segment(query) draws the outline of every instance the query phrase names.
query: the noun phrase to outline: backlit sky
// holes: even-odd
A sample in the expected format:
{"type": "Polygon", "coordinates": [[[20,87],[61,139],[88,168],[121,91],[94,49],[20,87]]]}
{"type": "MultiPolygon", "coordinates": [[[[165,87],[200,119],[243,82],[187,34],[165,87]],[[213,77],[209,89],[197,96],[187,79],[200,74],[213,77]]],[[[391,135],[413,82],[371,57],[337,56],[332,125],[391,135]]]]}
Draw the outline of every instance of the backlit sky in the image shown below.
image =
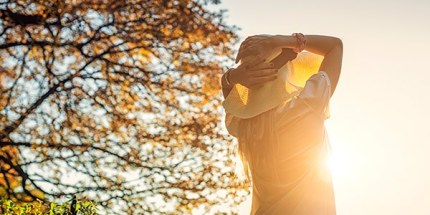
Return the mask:
{"type": "MultiPolygon", "coordinates": [[[[257,34],[290,34],[294,32],[335,36],[342,39],[344,46],[343,66],[339,83],[331,101],[331,118],[325,121],[334,153],[334,185],[338,215],[430,215],[430,209],[430,53],[430,1],[356,0],[333,1],[307,0],[298,1],[288,0],[225,0],[217,8],[228,9],[226,23],[242,28],[239,34],[243,40],[247,36],[257,34]]],[[[242,214],[249,213],[249,201],[240,207],[242,214]]]]}

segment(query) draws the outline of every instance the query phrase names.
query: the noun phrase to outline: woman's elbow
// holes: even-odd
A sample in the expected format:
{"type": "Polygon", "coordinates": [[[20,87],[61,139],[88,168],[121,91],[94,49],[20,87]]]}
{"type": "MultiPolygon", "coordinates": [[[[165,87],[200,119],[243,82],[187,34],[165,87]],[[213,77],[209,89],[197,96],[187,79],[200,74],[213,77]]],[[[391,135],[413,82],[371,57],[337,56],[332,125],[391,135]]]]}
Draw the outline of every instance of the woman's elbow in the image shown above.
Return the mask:
{"type": "Polygon", "coordinates": [[[343,54],[343,43],[341,39],[336,37],[332,37],[333,39],[330,50],[323,56],[340,56],[340,58],[343,54]]]}
{"type": "Polygon", "coordinates": [[[334,39],[333,48],[337,48],[341,50],[343,50],[343,43],[341,39],[337,37],[334,37],[334,39]]]}

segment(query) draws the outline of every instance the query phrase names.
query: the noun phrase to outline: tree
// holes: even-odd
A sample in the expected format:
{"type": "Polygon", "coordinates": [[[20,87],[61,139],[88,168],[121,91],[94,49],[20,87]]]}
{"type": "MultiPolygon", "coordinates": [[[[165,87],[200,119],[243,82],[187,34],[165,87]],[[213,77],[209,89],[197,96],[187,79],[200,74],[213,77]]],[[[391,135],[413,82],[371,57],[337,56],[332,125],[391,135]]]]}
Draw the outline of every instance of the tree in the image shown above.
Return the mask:
{"type": "Polygon", "coordinates": [[[0,80],[0,165],[1,171],[0,186],[6,196],[23,201],[33,201],[37,198],[68,198],[76,193],[81,198],[88,198],[107,210],[128,213],[148,212],[159,213],[174,211],[186,213],[197,207],[209,211],[213,205],[232,206],[232,211],[249,194],[248,183],[240,180],[236,177],[233,166],[234,146],[226,136],[220,118],[222,112],[219,79],[226,62],[232,62],[233,46],[237,41],[236,27],[224,24],[224,10],[212,12],[206,6],[219,1],[165,0],[152,1],[96,0],[8,0],[0,3],[0,63],[2,70],[0,80]],[[13,178],[16,183],[12,187],[5,178],[13,178]]]}

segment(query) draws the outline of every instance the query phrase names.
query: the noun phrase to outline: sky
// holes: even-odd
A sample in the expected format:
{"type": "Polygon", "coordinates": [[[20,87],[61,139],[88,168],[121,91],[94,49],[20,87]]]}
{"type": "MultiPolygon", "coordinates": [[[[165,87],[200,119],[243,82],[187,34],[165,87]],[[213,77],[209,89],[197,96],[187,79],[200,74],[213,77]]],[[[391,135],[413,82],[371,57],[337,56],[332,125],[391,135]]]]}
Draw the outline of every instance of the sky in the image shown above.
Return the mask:
{"type": "MultiPolygon", "coordinates": [[[[248,36],[258,34],[280,34],[289,35],[294,32],[334,36],[342,39],[344,50],[342,70],[338,85],[330,103],[331,117],[325,122],[333,151],[333,171],[336,206],[338,215],[430,215],[430,95],[430,53],[430,1],[420,0],[399,1],[377,0],[342,0],[311,0],[294,1],[280,0],[225,0],[216,8],[227,9],[226,23],[240,27],[239,35],[242,41],[248,36]]],[[[240,208],[241,214],[249,214],[250,198],[240,208]]]]}

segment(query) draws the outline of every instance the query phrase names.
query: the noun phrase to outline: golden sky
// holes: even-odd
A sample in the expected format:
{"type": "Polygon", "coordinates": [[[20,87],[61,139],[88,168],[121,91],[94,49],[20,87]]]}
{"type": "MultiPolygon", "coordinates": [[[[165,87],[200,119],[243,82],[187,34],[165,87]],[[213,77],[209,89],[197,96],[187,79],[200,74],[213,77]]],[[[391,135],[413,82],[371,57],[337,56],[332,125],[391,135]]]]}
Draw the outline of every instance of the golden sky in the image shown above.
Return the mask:
{"type": "MultiPolygon", "coordinates": [[[[337,211],[339,215],[430,215],[430,134],[430,67],[430,58],[430,1],[421,0],[399,1],[377,0],[347,1],[319,0],[290,1],[284,0],[224,0],[221,5],[214,8],[228,9],[226,22],[243,28],[239,33],[243,40],[247,35],[262,34],[289,34],[296,32],[336,36],[342,39],[344,46],[343,66],[339,83],[331,101],[331,117],[326,123],[334,154],[334,185],[336,197],[337,211]]],[[[241,206],[241,213],[248,213],[249,201],[241,206]]]]}

